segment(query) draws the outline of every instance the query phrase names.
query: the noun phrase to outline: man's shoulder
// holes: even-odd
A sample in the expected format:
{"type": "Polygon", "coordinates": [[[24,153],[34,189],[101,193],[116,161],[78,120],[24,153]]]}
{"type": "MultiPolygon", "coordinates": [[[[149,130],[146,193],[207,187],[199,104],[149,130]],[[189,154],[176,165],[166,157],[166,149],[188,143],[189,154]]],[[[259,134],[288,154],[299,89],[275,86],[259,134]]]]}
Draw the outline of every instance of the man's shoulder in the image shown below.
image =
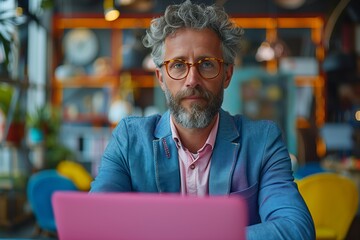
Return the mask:
{"type": "Polygon", "coordinates": [[[229,113],[225,111],[223,111],[223,116],[225,116],[225,118],[230,118],[234,121],[235,125],[239,126],[250,127],[259,127],[272,126],[277,124],[274,121],[265,119],[253,119],[247,116],[240,114],[232,115],[229,113]]]}
{"type": "Polygon", "coordinates": [[[124,118],[119,124],[120,125],[125,125],[127,129],[128,128],[134,128],[135,130],[140,128],[143,129],[153,128],[157,125],[160,120],[162,116],[163,115],[157,114],[153,114],[155,115],[145,116],[129,116],[124,118]]]}
{"type": "Polygon", "coordinates": [[[255,135],[259,134],[263,136],[264,132],[271,131],[275,131],[275,132],[279,131],[279,127],[277,123],[276,122],[272,120],[260,119],[253,119],[247,116],[241,114],[233,115],[232,115],[227,112],[222,116],[226,119],[226,125],[229,126],[230,122],[233,122],[234,126],[240,134],[246,134],[255,135]]]}
{"type": "Polygon", "coordinates": [[[148,116],[129,116],[122,119],[117,126],[114,133],[124,134],[125,131],[129,136],[157,136],[157,138],[171,133],[170,128],[169,117],[169,112],[166,112],[162,114],[156,114],[148,116]]]}
{"type": "Polygon", "coordinates": [[[247,126],[262,127],[271,127],[277,125],[273,120],[263,119],[254,119],[244,116],[241,117],[242,121],[242,124],[247,126]]]}

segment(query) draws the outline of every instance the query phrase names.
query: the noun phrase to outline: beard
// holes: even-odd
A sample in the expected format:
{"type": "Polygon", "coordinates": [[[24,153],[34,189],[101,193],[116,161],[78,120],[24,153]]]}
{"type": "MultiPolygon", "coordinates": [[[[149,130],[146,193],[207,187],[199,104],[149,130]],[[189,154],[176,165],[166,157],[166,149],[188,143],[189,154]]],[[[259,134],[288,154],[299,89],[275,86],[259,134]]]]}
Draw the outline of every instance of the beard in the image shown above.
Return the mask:
{"type": "Polygon", "coordinates": [[[199,129],[204,128],[208,126],[219,111],[221,107],[223,99],[224,89],[220,89],[218,93],[214,94],[204,89],[200,86],[193,88],[184,90],[179,92],[174,96],[171,93],[165,83],[165,93],[167,104],[169,108],[170,112],[174,118],[176,122],[185,128],[194,129],[199,129]],[[193,95],[202,97],[205,101],[205,104],[199,103],[192,103],[188,110],[180,104],[184,97],[191,96],[195,96],[193,95]]]}

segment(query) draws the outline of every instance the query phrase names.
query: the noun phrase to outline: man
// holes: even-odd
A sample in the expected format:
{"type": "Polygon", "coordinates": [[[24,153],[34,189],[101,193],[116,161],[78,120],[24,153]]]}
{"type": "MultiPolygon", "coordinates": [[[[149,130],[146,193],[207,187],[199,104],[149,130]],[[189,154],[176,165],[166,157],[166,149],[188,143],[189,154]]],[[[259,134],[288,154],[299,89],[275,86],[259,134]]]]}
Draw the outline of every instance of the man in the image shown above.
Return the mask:
{"type": "Polygon", "coordinates": [[[152,48],[152,57],[157,66],[156,73],[160,85],[165,94],[169,110],[165,114],[146,117],[129,117],[122,120],[114,131],[113,136],[103,156],[99,173],[92,185],[91,192],[176,192],[189,195],[240,195],[247,200],[249,212],[249,225],[247,232],[247,239],[314,239],[313,222],[306,206],[293,181],[290,158],[279,131],[275,124],[269,121],[251,121],[240,115],[233,116],[221,109],[224,91],[229,85],[233,70],[233,65],[236,54],[239,50],[239,46],[242,30],[230,22],[228,16],[221,7],[197,5],[187,1],[181,4],[168,6],[164,16],[153,20],[151,27],[144,39],[145,46],[152,48]]]}

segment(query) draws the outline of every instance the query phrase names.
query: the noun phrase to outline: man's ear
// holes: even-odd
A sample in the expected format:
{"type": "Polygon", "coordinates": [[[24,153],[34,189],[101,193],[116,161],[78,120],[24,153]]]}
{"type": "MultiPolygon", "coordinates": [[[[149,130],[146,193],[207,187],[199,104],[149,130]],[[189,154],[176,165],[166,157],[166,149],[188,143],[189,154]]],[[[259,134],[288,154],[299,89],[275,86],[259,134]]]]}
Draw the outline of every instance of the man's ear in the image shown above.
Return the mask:
{"type": "Polygon", "coordinates": [[[163,74],[160,68],[156,68],[155,71],[156,76],[158,80],[160,86],[163,91],[165,90],[165,86],[164,86],[165,84],[164,83],[163,74]]]}
{"type": "Polygon", "coordinates": [[[230,84],[231,79],[233,74],[234,66],[232,63],[230,66],[229,64],[226,68],[225,77],[224,85],[224,89],[226,89],[230,84]]]}

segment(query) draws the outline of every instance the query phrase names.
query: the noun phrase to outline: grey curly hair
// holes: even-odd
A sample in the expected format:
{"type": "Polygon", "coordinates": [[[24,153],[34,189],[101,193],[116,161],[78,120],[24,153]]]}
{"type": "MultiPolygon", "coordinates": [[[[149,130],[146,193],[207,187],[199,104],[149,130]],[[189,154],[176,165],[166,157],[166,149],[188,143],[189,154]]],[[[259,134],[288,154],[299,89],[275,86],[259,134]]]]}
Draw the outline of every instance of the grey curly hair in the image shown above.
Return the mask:
{"type": "Polygon", "coordinates": [[[155,64],[158,66],[162,65],[164,52],[164,43],[167,36],[174,33],[179,29],[183,28],[204,29],[209,28],[215,31],[218,35],[222,43],[223,57],[225,62],[229,64],[233,64],[236,56],[240,50],[241,39],[243,34],[243,29],[235,25],[229,18],[223,7],[216,5],[207,6],[203,4],[194,4],[189,0],[188,0],[180,4],[168,6],[163,16],[153,19],[150,27],[146,32],[143,42],[144,46],[152,49],[151,55],[155,64]]]}

